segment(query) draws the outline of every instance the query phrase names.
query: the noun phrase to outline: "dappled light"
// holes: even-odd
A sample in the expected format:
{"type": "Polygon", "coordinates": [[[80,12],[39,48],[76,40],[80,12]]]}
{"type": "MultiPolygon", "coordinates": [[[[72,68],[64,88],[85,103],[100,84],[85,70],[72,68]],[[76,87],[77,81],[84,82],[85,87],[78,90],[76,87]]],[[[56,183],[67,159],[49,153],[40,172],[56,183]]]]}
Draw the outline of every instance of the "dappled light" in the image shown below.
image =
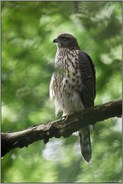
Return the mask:
{"type": "MultiPolygon", "coordinates": [[[[122,2],[87,2],[83,1],[65,2],[47,2],[43,1],[29,2],[11,2],[4,1],[2,4],[2,90],[2,132],[14,132],[22,130],[37,124],[46,123],[61,117],[60,113],[56,118],[55,113],[54,103],[49,100],[49,86],[51,77],[54,70],[54,61],[56,50],[56,46],[52,41],[61,33],[67,32],[75,36],[79,42],[80,48],[91,56],[96,68],[96,87],[97,93],[95,101],[95,106],[110,101],[120,99],[122,95],[121,84],[122,80],[121,71],[122,66],[121,62],[122,58],[122,40],[121,36],[122,2]]],[[[85,163],[81,156],[78,136],[72,135],[67,138],[60,137],[59,139],[53,138],[45,145],[43,141],[39,141],[21,149],[14,149],[2,158],[2,182],[63,182],[121,182],[122,178],[122,140],[121,142],[122,135],[121,118],[112,118],[95,124],[92,134],[92,159],[89,164],[85,163]]]]}

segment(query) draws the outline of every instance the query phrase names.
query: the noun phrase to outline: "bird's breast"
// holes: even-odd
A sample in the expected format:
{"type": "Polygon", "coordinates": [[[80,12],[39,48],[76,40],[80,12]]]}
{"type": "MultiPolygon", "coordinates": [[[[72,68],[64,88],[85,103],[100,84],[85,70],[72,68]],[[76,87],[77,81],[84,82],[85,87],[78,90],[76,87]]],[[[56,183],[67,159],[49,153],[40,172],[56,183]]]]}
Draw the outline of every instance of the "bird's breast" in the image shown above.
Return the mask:
{"type": "Polygon", "coordinates": [[[81,76],[79,68],[79,61],[78,54],[78,50],[73,51],[69,50],[62,49],[64,50],[57,51],[56,57],[55,61],[57,70],[57,80],[59,81],[58,90],[60,90],[63,92],[61,93],[66,93],[66,91],[70,91],[74,90],[76,91],[80,91],[82,87],[81,80],[81,76]]]}
{"type": "Polygon", "coordinates": [[[57,52],[56,57],[55,64],[56,62],[56,72],[55,77],[57,82],[56,93],[56,98],[57,104],[58,102],[65,113],[65,114],[69,113],[68,114],[82,108],[82,104],[81,102],[80,95],[79,94],[82,88],[81,76],[79,68],[79,66],[78,51],[62,50],[62,52],[57,52]]]}

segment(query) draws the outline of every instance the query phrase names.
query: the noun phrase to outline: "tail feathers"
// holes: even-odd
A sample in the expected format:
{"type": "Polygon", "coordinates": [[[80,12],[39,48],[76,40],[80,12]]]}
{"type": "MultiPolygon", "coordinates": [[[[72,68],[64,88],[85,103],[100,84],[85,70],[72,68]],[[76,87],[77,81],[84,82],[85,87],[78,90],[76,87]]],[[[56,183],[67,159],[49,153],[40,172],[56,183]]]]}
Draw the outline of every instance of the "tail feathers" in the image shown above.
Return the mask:
{"type": "Polygon", "coordinates": [[[80,139],[80,143],[81,151],[82,155],[87,162],[89,162],[91,159],[91,148],[90,135],[90,131],[89,127],[84,127],[86,128],[80,129],[79,133],[80,139]]]}

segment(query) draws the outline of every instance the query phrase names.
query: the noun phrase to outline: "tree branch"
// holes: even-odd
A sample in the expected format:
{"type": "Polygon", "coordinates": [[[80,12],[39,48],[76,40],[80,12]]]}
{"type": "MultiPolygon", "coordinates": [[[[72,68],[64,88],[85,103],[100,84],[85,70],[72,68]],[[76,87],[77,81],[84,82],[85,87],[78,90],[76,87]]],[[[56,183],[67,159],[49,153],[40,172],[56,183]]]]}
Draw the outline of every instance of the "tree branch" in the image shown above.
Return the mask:
{"type": "Polygon", "coordinates": [[[2,142],[1,151],[1,155],[2,157],[11,150],[19,147],[21,148],[29,145],[36,141],[40,140],[44,140],[44,144],[48,142],[50,138],[54,137],[58,138],[62,136],[67,137],[71,135],[72,133],[77,131],[81,128],[85,126],[90,124],[94,124],[97,122],[113,117],[118,116],[116,117],[121,117],[122,111],[122,102],[123,101],[119,100],[117,101],[113,101],[97,106],[90,108],[88,108],[64,118],[65,119],[61,119],[45,124],[37,125],[24,130],[12,133],[1,133],[1,144],[2,142]]]}

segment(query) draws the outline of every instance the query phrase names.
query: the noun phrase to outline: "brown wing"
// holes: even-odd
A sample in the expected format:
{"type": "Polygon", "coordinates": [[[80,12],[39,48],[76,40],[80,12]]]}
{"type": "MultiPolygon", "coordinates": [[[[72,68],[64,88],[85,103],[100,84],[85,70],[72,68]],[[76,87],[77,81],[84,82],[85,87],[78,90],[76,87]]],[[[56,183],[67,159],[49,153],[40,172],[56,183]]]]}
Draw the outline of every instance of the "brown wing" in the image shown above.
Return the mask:
{"type": "Polygon", "coordinates": [[[96,79],[95,68],[91,58],[84,52],[80,50],[79,55],[79,65],[81,76],[82,86],[83,86],[82,90],[80,94],[81,95],[81,99],[85,108],[88,107],[94,106],[94,101],[96,94],[96,79]]]}

